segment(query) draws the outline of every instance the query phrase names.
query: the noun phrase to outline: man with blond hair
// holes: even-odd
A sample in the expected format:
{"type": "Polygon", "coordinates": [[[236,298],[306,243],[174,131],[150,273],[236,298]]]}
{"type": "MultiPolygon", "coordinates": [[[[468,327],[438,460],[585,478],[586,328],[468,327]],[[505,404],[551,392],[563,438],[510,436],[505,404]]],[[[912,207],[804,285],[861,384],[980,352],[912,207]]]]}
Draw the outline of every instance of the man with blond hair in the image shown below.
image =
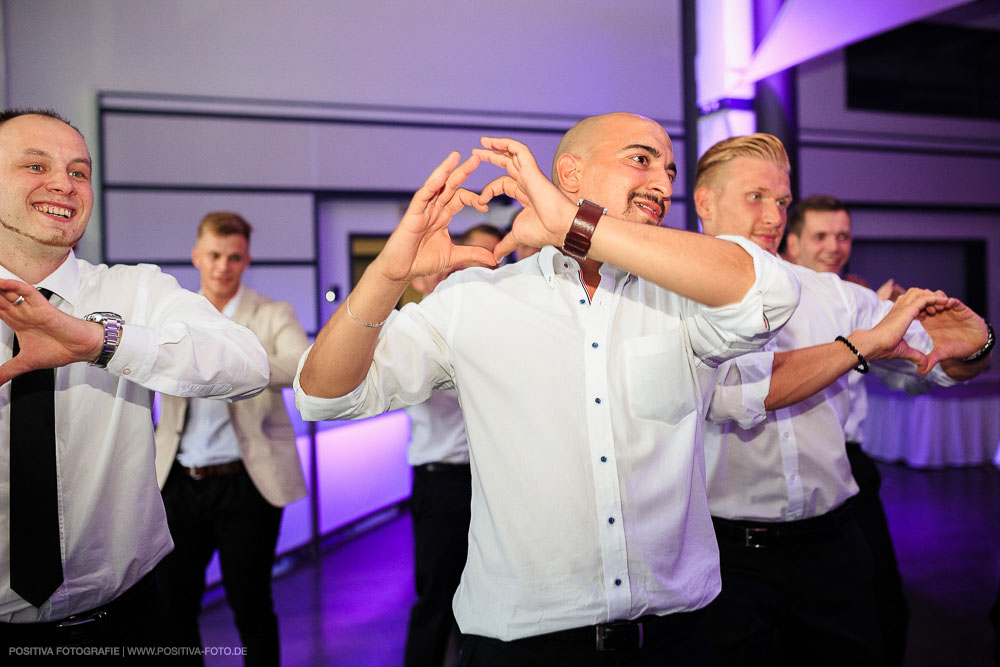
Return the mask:
{"type": "MultiPolygon", "coordinates": [[[[895,302],[880,301],[872,291],[842,280],[837,276],[789,264],[802,286],[801,302],[790,320],[762,352],[747,354],[722,365],[704,433],[708,496],[720,549],[723,590],[712,609],[713,630],[723,664],[769,664],[880,665],[883,659],[873,600],[870,554],[854,518],[852,497],[857,493],[844,446],[850,399],[848,373],[867,372],[870,361],[894,359],[886,369],[902,383],[925,375],[936,384],[947,385],[976,376],[988,364],[991,335],[985,322],[961,303],[938,292],[911,289],[895,302]]],[[[788,158],[778,138],[760,133],[717,142],[698,161],[693,199],[707,235],[738,234],[750,239],[769,253],[777,254],[790,202],[788,158]]]]}
{"type": "Polygon", "coordinates": [[[762,345],[787,318],[797,299],[797,286],[775,260],[744,239],[724,240],[659,226],[669,207],[676,171],[670,139],[658,122],[620,112],[583,120],[568,131],[555,156],[553,181],[544,176],[527,147],[513,140],[489,138],[462,165],[454,153],[431,174],[379,255],[303,357],[296,381],[297,406],[307,419],[359,418],[422,401],[436,388],[455,387],[462,406],[471,455],[472,505],[468,560],[453,605],[463,634],[462,662],[469,665],[600,665],[610,659],[621,665],[704,664],[709,661],[701,628],[704,607],[719,593],[718,560],[703,484],[702,408],[715,383],[717,364],[762,345]],[[495,252],[452,244],[446,225],[465,204],[479,208],[500,192],[516,198],[525,208],[495,252]],[[519,244],[543,249],[528,259],[496,269],[471,268],[453,274],[419,304],[408,305],[386,325],[388,314],[411,279],[469,261],[492,265],[519,244]],[[459,188],[482,159],[507,171],[477,195],[459,188]]]}

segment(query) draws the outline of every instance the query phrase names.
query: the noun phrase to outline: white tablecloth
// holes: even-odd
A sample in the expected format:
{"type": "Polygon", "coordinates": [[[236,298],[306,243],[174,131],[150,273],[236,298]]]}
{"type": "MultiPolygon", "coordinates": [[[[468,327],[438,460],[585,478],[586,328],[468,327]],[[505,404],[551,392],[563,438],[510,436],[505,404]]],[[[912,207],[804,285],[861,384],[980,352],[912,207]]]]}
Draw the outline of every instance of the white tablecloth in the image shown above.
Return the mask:
{"type": "Polygon", "coordinates": [[[1000,382],[979,382],[946,389],[935,389],[928,394],[912,397],[902,392],[888,391],[876,378],[868,381],[869,395],[869,413],[864,425],[865,437],[864,448],[872,457],[889,462],[903,462],[914,467],[934,467],[984,464],[992,461],[1000,466],[1000,382]]]}

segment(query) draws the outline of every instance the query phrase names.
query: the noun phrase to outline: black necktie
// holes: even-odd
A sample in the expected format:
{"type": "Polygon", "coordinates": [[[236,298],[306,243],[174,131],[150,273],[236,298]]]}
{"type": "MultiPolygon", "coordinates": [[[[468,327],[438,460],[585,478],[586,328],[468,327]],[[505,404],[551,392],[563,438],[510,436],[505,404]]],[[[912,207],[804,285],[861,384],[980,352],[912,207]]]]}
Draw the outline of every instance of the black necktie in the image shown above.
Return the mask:
{"type": "MultiPolygon", "coordinates": [[[[11,381],[10,422],[10,514],[10,588],[34,606],[41,607],[63,581],[60,547],[55,442],[54,369],[40,369],[20,375],[11,381]]],[[[18,354],[19,345],[15,335],[12,354],[18,354]]],[[[52,296],[50,290],[40,289],[45,298],[52,296]]]]}

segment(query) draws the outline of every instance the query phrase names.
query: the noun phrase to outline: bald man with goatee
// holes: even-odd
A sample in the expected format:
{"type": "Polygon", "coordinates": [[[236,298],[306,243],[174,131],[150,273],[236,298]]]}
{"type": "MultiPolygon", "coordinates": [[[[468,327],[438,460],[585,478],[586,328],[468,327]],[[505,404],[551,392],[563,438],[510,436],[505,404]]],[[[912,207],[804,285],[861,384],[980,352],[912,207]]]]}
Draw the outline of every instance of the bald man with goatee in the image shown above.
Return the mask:
{"type": "Polygon", "coordinates": [[[676,169],[671,139],[657,122],[633,114],[617,113],[585,119],[568,131],[555,154],[550,182],[526,146],[516,141],[487,137],[464,163],[455,152],[432,172],[379,255],[303,357],[295,384],[297,405],[306,420],[360,418],[424,401],[436,387],[457,389],[469,440],[473,491],[468,560],[452,605],[464,639],[460,665],[618,665],[707,664],[711,659],[701,631],[703,610],[720,591],[718,555],[707,505],[700,431],[718,363],[763,345],[790,315],[798,299],[798,285],[776,260],[746,240],[715,238],[659,226],[670,206],[676,169]],[[446,226],[464,205],[481,210],[500,193],[516,198],[525,209],[495,251],[453,245],[446,226]],[[408,282],[466,262],[492,265],[519,244],[542,250],[526,260],[494,270],[471,268],[453,274],[420,303],[408,305],[386,325],[385,321],[408,282]],[[483,160],[505,171],[478,195],[460,187],[483,160]]]}

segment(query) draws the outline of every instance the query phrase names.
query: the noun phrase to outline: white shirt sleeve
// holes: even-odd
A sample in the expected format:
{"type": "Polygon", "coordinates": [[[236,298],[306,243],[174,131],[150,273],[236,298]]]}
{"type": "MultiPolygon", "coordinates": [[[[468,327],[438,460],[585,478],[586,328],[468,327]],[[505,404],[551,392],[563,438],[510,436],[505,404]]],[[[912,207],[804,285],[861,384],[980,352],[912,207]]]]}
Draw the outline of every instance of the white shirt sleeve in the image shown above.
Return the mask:
{"type": "Polygon", "coordinates": [[[122,337],[118,349],[108,365],[108,371],[146,388],[168,394],[189,397],[212,397],[236,400],[259,394],[268,383],[269,369],[266,355],[257,337],[247,329],[219,313],[204,297],[181,288],[173,277],[149,266],[141,266],[137,272],[132,266],[128,275],[115,276],[117,266],[100,279],[111,282],[118,280],[138,280],[129,314],[125,318],[122,337]]]}
{"type": "Polygon", "coordinates": [[[726,362],[720,366],[717,380],[706,416],[708,420],[714,423],[723,423],[727,421],[734,421],[743,429],[750,429],[766,419],[765,400],[769,392],[774,352],[759,352],[747,354],[726,362]]]}
{"type": "Polygon", "coordinates": [[[696,306],[696,310],[686,315],[687,328],[694,349],[702,360],[713,366],[738,355],[759,350],[788,321],[799,301],[800,287],[798,280],[781,262],[752,242],[742,237],[721,236],[717,238],[738,244],[752,257],[755,275],[754,283],[739,302],[717,307],[696,306]]]}
{"type": "Polygon", "coordinates": [[[450,293],[448,297],[438,297],[436,292],[429,295],[419,304],[407,304],[401,311],[392,313],[380,332],[372,364],[366,377],[358,387],[345,396],[334,398],[321,398],[308,395],[301,387],[300,378],[302,368],[312,349],[307,349],[300,360],[293,385],[297,408],[306,421],[365,418],[425,401],[435,388],[450,388],[454,386],[448,348],[443,331],[449,309],[456,306],[443,305],[443,301],[455,301],[450,294],[462,290],[441,290],[450,293]]]}

